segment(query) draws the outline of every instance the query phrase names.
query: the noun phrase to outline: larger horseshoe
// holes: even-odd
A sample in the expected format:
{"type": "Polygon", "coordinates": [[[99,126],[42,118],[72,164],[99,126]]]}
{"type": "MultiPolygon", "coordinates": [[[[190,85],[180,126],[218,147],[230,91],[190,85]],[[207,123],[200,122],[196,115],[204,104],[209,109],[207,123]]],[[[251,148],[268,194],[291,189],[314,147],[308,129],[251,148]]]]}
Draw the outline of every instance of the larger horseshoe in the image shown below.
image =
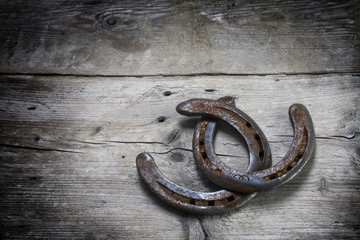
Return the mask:
{"type": "MultiPolygon", "coordinates": [[[[289,111],[294,127],[295,134],[290,149],[284,158],[274,166],[260,171],[249,171],[245,173],[240,171],[234,170],[222,163],[214,153],[213,148],[214,132],[205,121],[198,125],[195,131],[194,142],[193,142],[197,165],[202,173],[215,183],[228,189],[239,192],[252,192],[271,189],[280,185],[288,181],[296,175],[303,167],[311,156],[315,142],[315,136],[313,124],[309,113],[305,106],[298,104],[294,104],[290,107],[289,111]]],[[[181,114],[191,116],[197,115],[220,118],[233,125],[233,121],[229,116],[236,114],[239,110],[235,108],[230,108],[227,106],[222,106],[218,101],[203,99],[194,99],[183,102],[177,106],[177,111],[181,114]]],[[[245,124],[249,129],[253,128],[253,124],[245,124]]],[[[259,138],[255,135],[255,139],[259,138]]]]}
{"type": "MultiPolygon", "coordinates": [[[[155,163],[153,158],[147,153],[142,153],[137,156],[136,163],[139,174],[145,183],[155,195],[171,206],[180,210],[197,214],[217,214],[224,213],[236,208],[240,207],[253,198],[257,193],[248,194],[242,193],[236,193],[225,190],[210,193],[198,192],[187,189],[172,182],[161,173],[155,163]]],[[[259,151],[260,151],[259,147],[254,146],[254,152],[256,155],[250,160],[248,169],[260,170],[266,168],[269,163],[269,160],[261,161],[258,160],[259,151]]],[[[225,97],[218,100],[218,101],[230,106],[234,106],[235,103],[233,98],[225,97]]],[[[211,134],[216,125],[216,121],[208,120],[209,125],[214,127],[208,129],[211,134]]],[[[215,155],[214,149],[209,149],[209,153],[215,155]]],[[[265,156],[270,156],[270,153],[265,152],[265,156]]],[[[264,145],[268,145],[266,139],[265,140],[264,145]]],[[[269,151],[269,148],[265,148],[265,151],[269,151]]]]}

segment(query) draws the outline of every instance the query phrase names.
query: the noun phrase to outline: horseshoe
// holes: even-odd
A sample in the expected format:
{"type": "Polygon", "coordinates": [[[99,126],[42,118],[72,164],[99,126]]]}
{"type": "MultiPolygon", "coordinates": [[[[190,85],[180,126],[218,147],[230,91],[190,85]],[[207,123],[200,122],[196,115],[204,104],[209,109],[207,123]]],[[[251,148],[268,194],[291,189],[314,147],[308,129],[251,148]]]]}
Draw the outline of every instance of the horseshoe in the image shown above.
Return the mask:
{"type": "MultiPolygon", "coordinates": [[[[227,122],[239,132],[241,133],[248,145],[250,158],[250,162],[254,162],[254,164],[249,164],[247,171],[255,171],[255,169],[262,170],[271,166],[271,151],[267,140],[264,134],[258,125],[245,113],[235,107],[235,102],[233,97],[227,96],[218,100],[196,99],[189,100],[179,104],[176,108],[177,112],[183,115],[190,116],[196,116],[200,115],[208,118],[205,119],[214,118],[221,119],[227,122]],[[230,101],[233,104],[229,104],[230,101]]],[[[215,131],[215,121],[203,120],[203,124],[202,126],[204,131],[208,128],[207,133],[213,139],[215,131]]],[[[202,143],[193,145],[194,151],[199,150],[196,146],[204,145],[204,140],[202,143]]],[[[195,130],[194,140],[197,132],[195,130]]],[[[208,159],[204,156],[204,160],[208,159]]]]}
{"type": "MultiPolygon", "coordinates": [[[[260,171],[252,170],[248,169],[246,173],[232,169],[223,164],[214,153],[213,146],[214,135],[213,126],[208,124],[204,121],[199,124],[196,129],[193,141],[195,159],[200,171],[212,181],[220,186],[233,191],[250,193],[255,191],[268,190],[281,185],[289,180],[299,173],[311,156],[315,142],[315,136],[313,124],[309,113],[305,106],[298,104],[293,104],[289,109],[289,113],[293,122],[295,134],[290,149],[284,158],[274,166],[260,171]]],[[[210,117],[220,118],[234,126],[233,116],[242,117],[238,114],[242,112],[234,107],[224,106],[217,101],[204,99],[193,99],[183,102],[177,106],[177,111],[181,114],[189,116],[193,116],[198,115],[210,117]]],[[[244,124],[248,129],[253,129],[253,124],[250,122],[244,124]]],[[[260,133],[253,132],[255,139],[259,139],[260,133]]]]}
{"type": "MultiPolygon", "coordinates": [[[[171,206],[180,210],[198,214],[218,214],[227,212],[231,210],[242,206],[256,195],[256,193],[249,194],[231,192],[226,190],[208,193],[193,191],[180,186],[172,182],[161,173],[155,163],[153,158],[147,153],[142,153],[137,156],[136,162],[139,174],[145,183],[155,195],[171,206]]],[[[260,161],[257,159],[259,148],[254,144],[254,153],[258,153],[250,160],[248,169],[258,169],[260,170],[266,168],[270,160],[260,161]]],[[[218,101],[230,106],[235,106],[234,98],[230,97],[225,97],[218,100],[218,101]]],[[[209,125],[208,132],[213,134],[217,122],[210,120],[206,120],[209,125]]],[[[215,155],[212,147],[209,152],[215,155]]],[[[264,139],[264,145],[268,145],[266,139],[264,139]]],[[[267,151],[265,155],[270,156],[267,151]]],[[[201,121],[197,127],[198,129],[201,123],[201,121]]],[[[269,150],[269,148],[265,148],[265,151],[269,150]]]]}

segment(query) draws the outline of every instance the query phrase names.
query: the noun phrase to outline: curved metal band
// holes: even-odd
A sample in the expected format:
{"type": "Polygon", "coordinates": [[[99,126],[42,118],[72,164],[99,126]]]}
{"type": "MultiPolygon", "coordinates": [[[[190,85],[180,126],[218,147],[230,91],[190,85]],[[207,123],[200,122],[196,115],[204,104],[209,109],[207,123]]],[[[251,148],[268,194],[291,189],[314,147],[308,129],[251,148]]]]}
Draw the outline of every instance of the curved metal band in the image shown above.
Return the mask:
{"type": "Polygon", "coordinates": [[[147,153],[142,153],[137,156],[136,161],[137,167],[139,174],[145,183],[155,195],[168,204],[173,207],[183,211],[189,212],[193,214],[217,214],[224,213],[236,208],[240,207],[253,198],[257,193],[245,194],[246,193],[239,194],[224,190],[209,193],[193,191],[180,186],[172,182],[161,173],[155,163],[153,158],[147,153]]]}
{"type": "MultiPolygon", "coordinates": [[[[213,148],[214,132],[212,125],[206,125],[206,120],[198,125],[195,131],[193,146],[203,145],[203,151],[199,148],[194,148],[196,158],[196,162],[201,172],[207,176],[211,180],[218,185],[230,190],[240,192],[252,192],[271,189],[280,185],[288,181],[296,175],[304,166],[311,156],[315,142],[315,136],[313,124],[309,113],[305,106],[298,104],[294,104],[290,107],[289,111],[294,127],[295,135],[290,149],[284,158],[274,166],[264,170],[247,172],[246,173],[232,169],[223,164],[215,154],[213,148]],[[207,156],[207,161],[203,157],[199,157],[204,151],[207,156]]],[[[202,115],[199,107],[197,114],[202,115]]],[[[203,111],[208,113],[208,109],[204,108],[203,111]]]]}
{"type": "MultiPolygon", "coordinates": [[[[264,134],[258,125],[245,113],[235,107],[234,98],[230,97],[225,97],[218,100],[200,99],[192,99],[179,104],[176,108],[177,112],[183,115],[190,116],[203,116],[209,118],[209,117],[223,120],[228,123],[238,131],[244,138],[247,143],[249,149],[250,161],[247,172],[259,170],[262,170],[271,166],[271,151],[267,140],[264,134]],[[226,99],[232,99],[234,104],[229,104],[223,100],[226,99]]],[[[207,120],[211,125],[207,126],[208,130],[207,134],[210,135],[213,140],[215,125],[211,120],[207,120]]]]}

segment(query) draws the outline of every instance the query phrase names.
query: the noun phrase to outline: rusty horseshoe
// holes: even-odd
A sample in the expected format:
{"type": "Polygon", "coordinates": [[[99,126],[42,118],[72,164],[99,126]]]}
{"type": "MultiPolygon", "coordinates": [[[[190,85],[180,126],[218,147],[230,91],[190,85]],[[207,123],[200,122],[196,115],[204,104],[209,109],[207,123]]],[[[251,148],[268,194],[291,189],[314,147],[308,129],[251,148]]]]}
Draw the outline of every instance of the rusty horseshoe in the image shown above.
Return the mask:
{"type": "MultiPolygon", "coordinates": [[[[254,170],[249,167],[247,171],[243,172],[231,169],[221,162],[214,152],[213,148],[214,132],[214,125],[206,120],[202,120],[197,126],[195,130],[193,142],[194,153],[196,162],[201,172],[213,182],[229,190],[237,192],[246,192],[250,193],[274,188],[288,181],[296,175],[304,166],[310,157],[314,148],[315,140],[315,136],[314,129],[311,117],[306,107],[300,104],[294,104],[288,109],[294,126],[294,135],[292,144],[286,156],[278,163],[274,166],[261,170],[254,170]]],[[[260,146],[259,159],[261,162],[261,156],[264,155],[263,161],[266,161],[266,153],[270,154],[270,151],[261,152],[261,140],[263,136],[262,132],[257,129],[257,125],[241,111],[233,106],[217,101],[205,99],[192,99],[179,104],[176,109],[181,114],[189,116],[200,116],[221,119],[228,123],[240,131],[243,135],[249,147],[250,153],[250,158],[256,154],[251,152],[253,144],[260,146]]],[[[268,146],[262,145],[263,149],[266,150],[268,146]]],[[[267,140],[262,143],[267,144],[267,140]]]]}
{"type": "MultiPolygon", "coordinates": [[[[258,125],[245,113],[235,107],[235,99],[229,95],[216,100],[195,99],[184,102],[178,105],[176,109],[180,114],[190,116],[197,115],[201,115],[206,118],[201,120],[195,129],[193,144],[193,149],[195,154],[195,158],[197,159],[198,153],[201,152],[205,161],[207,161],[206,152],[204,151],[205,143],[205,138],[212,140],[215,134],[216,121],[209,119],[215,118],[224,120],[237,130],[244,138],[249,148],[250,162],[254,163],[249,165],[247,172],[256,171],[255,169],[262,170],[271,166],[271,151],[267,140],[264,134],[258,125]],[[200,132],[205,134],[200,134],[200,132]]],[[[210,157],[215,157],[216,155],[210,153],[214,152],[212,146],[206,148],[209,149],[210,157]]],[[[214,167],[208,161],[207,163],[209,166],[214,167]]],[[[220,170],[215,168],[214,171],[218,171],[220,170]]]]}

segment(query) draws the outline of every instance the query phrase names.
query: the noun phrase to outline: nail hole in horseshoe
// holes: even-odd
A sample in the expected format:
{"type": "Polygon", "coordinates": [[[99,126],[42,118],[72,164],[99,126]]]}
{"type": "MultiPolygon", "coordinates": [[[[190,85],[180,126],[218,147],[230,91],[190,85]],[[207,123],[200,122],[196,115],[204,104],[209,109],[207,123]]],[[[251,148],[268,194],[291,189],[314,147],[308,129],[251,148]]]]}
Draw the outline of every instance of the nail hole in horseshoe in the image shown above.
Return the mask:
{"type": "Polygon", "coordinates": [[[205,132],[207,124],[206,121],[203,125],[200,133],[199,142],[201,155],[204,160],[208,165],[210,164],[207,154],[205,150],[204,143],[205,145],[204,138],[205,132]]]}
{"type": "Polygon", "coordinates": [[[259,161],[261,162],[263,161],[264,153],[263,147],[260,137],[255,131],[252,127],[252,125],[248,122],[245,123],[245,124],[248,128],[252,130],[253,134],[254,133],[256,134],[254,135],[259,147],[259,161]]]}
{"type": "Polygon", "coordinates": [[[263,160],[264,155],[264,151],[262,143],[259,135],[257,134],[255,134],[255,138],[258,144],[259,148],[259,161],[262,162],[263,160]]]}
{"type": "Polygon", "coordinates": [[[214,206],[215,205],[215,201],[208,201],[208,206],[214,206]]]}
{"type": "Polygon", "coordinates": [[[195,205],[196,201],[193,199],[191,199],[190,202],[190,204],[195,205]]]}
{"type": "Polygon", "coordinates": [[[206,164],[207,164],[210,168],[212,164],[211,163],[209,159],[207,158],[205,158],[203,159],[206,164]]]}

